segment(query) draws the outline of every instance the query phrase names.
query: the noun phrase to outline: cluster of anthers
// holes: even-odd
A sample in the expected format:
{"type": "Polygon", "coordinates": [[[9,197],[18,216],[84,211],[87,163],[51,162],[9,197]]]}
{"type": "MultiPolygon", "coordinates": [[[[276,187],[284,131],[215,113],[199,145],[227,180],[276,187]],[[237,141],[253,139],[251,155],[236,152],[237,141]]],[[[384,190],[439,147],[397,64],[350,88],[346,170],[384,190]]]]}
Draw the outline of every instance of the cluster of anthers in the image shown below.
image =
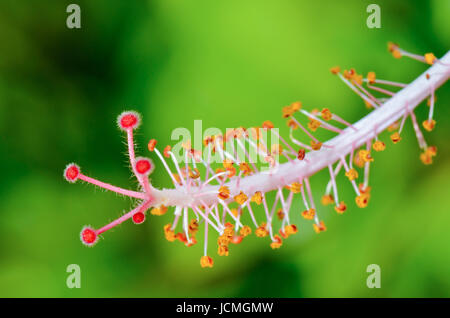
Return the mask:
{"type": "Polygon", "coordinates": [[[213,260],[208,252],[208,230],[217,231],[217,253],[222,256],[228,255],[230,244],[238,244],[252,232],[258,237],[269,237],[271,248],[276,249],[283,245],[283,240],[298,232],[298,227],[291,222],[291,216],[300,216],[310,221],[317,234],[326,230],[324,222],[320,220],[309,182],[309,178],[321,169],[329,169],[330,179],[321,201],[325,205],[333,204],[336,213],[343,214],[347,209],[347,204],[339,199],[336,176],[343,170],[355,192],[355,202],[358,207],[365,208],[370,200],[369,168],[374,159],[373,152],[383,151],[389,143],[399,143],[406,118],[410,118],[422,152],[419,157],[424,164],[431,164],[437,152],[436,147],[427,145],[413,109],[426,99],[430,114],[421,124],[426,131],[431,131],[435,126],[433,112],[436,100],[435,90],[448,79],[450,72],[450,52],[439,60],[431,53],[420,56],[405,51],[395,44],[389,43],[388,48],[395,58],[408,57],[432,65],[429,69],[410,84],[398,83],[377,78],[373,71],[364,76],[353,69],[341,71],[339,67],[330,68],[333,73],[356,93],[372,111],[358,122],[351,124],[328,109],[305,111],[299,101],[283,108],[282,113],[290,130],[290,143],[278,135],[280,143],[268,147],[260,136],[262,131],[276,130],[270,121],[264,122],[261,127],[248,129],[240,128],[228,132],[224,135],[210,136],[204,139],[205,159],[201,150],[195,150],[188,144],[184,145],[184,164],[179,163],[170,146],[166,146],[161,153],[154,138],[148,142],[148,150],[156,154],[173,182],[174,188],[158,190],[148,181],[154,165],[151,159],[135,156],[133,132],[141,122],[139,114],[132,111],[123,112],[118,118],[118,125],[127,135],[129,158],[132,170],[140,186],[140,191],[127,190],[105,183],[84,175],[75,163],[68,164],[63,175],[69,183],[81,180],[97,186],[135,199],[139,202],[135,208],[112,222],[98,229],[86,226],[81,230],[81,241],[88,246],[94,245],[103,233],[129,219],[136,224],[144,223],[148,209],[152,215],[165,215],[170,207],[174,207],[174,220],[164,227],[165,238],[170,242],[179,241],[189,247],[197,243],[196,235],[200,225],[204,224],[204,253],[200,260],[201,267],[213,267],[213,260]],[[263,173],[250,159],[245,144],[250,147],[270,165],[270,170],[263,173]],[[312,135],[318,129],[325,129],[337,135],[324,142],[312,135]],[[221,161],[215,169],[210,159],[211,153],[220,155],[221,161]],[[300,194],[304,207],[293,207],[293,199],[296,194],[300,194]],[[302,131],[308,140],[303,142],[294,137],[294,131],[302,131]],[[385,130],[390,132],[390,141],[382,141],[379,135],[385,130]],[[263,215],[258,217],[253,211],[254,205],[262,205],[263,215]],[[245,152],[246,160],[235,155],[237,148],[245,152]],[[266,194],[274,190],[275,199],[270,204],[266,194]],[[308,122],[303,124],[296,115],[303,115],[308,122]],[[286,162],[281,163],[274,160],[276,154],[286,162]],[[172,161],[175,173],[171,169],[165,159],[172,161]],[[226,143],[231,144],[232,152],[225,149],[226,143]],[[246,219],[252,225],[244,225],[246,219]]]}

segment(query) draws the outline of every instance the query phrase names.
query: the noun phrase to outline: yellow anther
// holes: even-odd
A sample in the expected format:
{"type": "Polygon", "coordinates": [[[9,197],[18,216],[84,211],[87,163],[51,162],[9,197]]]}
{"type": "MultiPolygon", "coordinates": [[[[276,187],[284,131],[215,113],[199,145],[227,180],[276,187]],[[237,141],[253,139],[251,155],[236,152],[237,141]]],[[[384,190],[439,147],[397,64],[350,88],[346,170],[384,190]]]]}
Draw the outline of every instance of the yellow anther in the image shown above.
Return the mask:
{"type": "Polygon", "coordinates": [[[298,153],[297,154],[297,159],[299,160],[303,160],[305,157],[306,153],[305,149],[299,149],[298,153]]]}
{"type": "Polygon", "coordinates": [[[234,197],[234,199],[238,204],[243,205],[247,200],[248,198],[241,190],[240,193],[234,197]]]}
{"type": "Polygon", "coordinates": [[[229,222],[225,223],[225,228],[222,235],[227,236],[225,237],[231,238],[233,236],[234,232],[233,228],[233,224],[229,222]]]}
{"type": "Polygon", "coordinates": [[[332,67],[330,70],[331,73],[335,75],[339,73],[340,73],[340,67],[338,66],[334,66],[336,67],[332,67]]]}
{"type": "Polygon", "coordinates": [[[320,127],[321,123],[318,121],[314,119],[310,119],[310,120],[307,125],[310,130],[314,132],[320,127]]]}
{"type": "Polygon", "coordinates": [[[151,139],[148,144],[148,150],[150,151],[154,151],[154,149],[157,143],[156,139],[151,139]]]}
{"type": "Polygon", "coordinates": [[[326,108],[324,108],[325,109],[322,109],[321,113],[322,115],[322,119],[326,121],[328,121],[332,119],[332,114],[330,110],[326,108]]]}
{"type": "Polygon", "coordinates": [[[240,230],[240,235],[244,237],[245,237],[251,234],[252,231],[250,227],[245,225],[246,226],[243,226],[240,230]]]}
{"type": "Polygon", "coordinates": [[[225,170],[229,171],[228,172],[228,177],[230,178],[236,175],[236,169],[235,167],[231,167],[225,170]]]}
{"type": "Polygon", "coordinates": [[[200,177],[200,173],[198,169],[196,168],[195,168],[191,170],[190,168],[189,173],[190,178],[195,179],[196,179],[200,177]]]}
{"type": "Polygon", "coordinates": [[[231,237],[224,234],[220,236],[219,235],[217,242],[219,246],[226,246],[230,243],[231,237]]]}
{"type": "Polygon", "coordinates": [[[436,156],[437,152],[437,148],[434,146],[429,146],[424,152],[420,154],[420,159],[424,164],[428,165],[432,164],[433,160],[433,157],[436,156]]]}
{"type": "Polygon", "coordinates": [[[376,140],[372,146],[373,149],[378,152],[383,151],[385,150],[386,146],[384,142],[377,140],[377,142],[376,140]]]}
{"type": "Polygon", "coordinates": [[[340,206],[335,206],[334,208],[337,213],[341,214],[345,212],[347,208],[346,204],[342,201],[341,201],[339,205],[340,206]]]}
{"type": "Polygon", "coordinates": [[[359,159],[365,163],[374,161],[370,154],[370,151],[366,150],[359,150],[358,155],[359,159]]]}
{"type": "Polygon", "coordinates": [[[264,237],[268,235],[269,233],[267,229],[266,228],[266,223],[262,223],[255,231],[255,235],[258,237],[264,237]]]}
{"type": "Polygon", "coordinates": [[[398,50],[394,50],[392,53],[393,57],[398,59],[402,57],[401,52],[398,50]]]}
{"type": "Polygon", "coordinates": [[[172,224],[168,224],[164,226],[164,230],[165,238],[170,242],[172,242],[176,240],[176,236],[174,232],[171,229],[172,224]]]}
{"type": "Polygon", "coordinates": [[[258,191],[252,196],[251,201],[251,202],[255,202],[258,206],[259,205],[262,203],[263,197],[261,192],[259,191],[258,191]]]}
{"type": "Polygon", "coordinates": [[[425,165],[429,165],[432,164],[433,160],[432,161],[432,156],[427,153],[428,152],[425,152],[420,154],[420,159],[425,165]]]}
{"type": "Polygon", "coordinates": [[[166,206],[162,205],[158,207],[156,207],[151,209],[151,214],[154,215],[160,216],[165,214],[167,212],[168,208],[166,206]]]}
{"type": "Polygon", "coordinates": [[[298,182],[295,182],[290,185],[290,190],[294,193],[300,193],[302,185],[302,184],[298,182]]]}
{"type": "Polygon", "coordinates": [[[282,108],[282,117],[285,118],[291,117],[295,112],[295,110],[291,107],[293,106],[286,106],[282,108]]]}
{"type": "Polygon", "coordinates": [[[362,183],[360,184],[359,184],[358,188],[360,192],[361,193],[370,194],[371,190],[371,187],[370,186],[366,186],[362,183]]]}
{"type": "Polygon", "coordinates": [[[195,237],[191,237],[190,240],[190,242],[186,240],[185,245],[188,247],[195,245],[197,243],[197,239],[196,241],[195,237]]]}
{"type": "Polygon", "coordinates": [[[351,70],[344,70],[343,73],[344,78],[349,79],[347,80],[351,80],[355,74],[355,70],[353,69],[349,69],[351,70]]]}
{"type": "Polygon", "coordinates": [[[316,233],[320,233],[321,232],[326,231],[327,228],[326,227],[323,221],[320,221],[320,222],[318,226],[315,222],[313,225],[314,230],[316,233]]]}
{"type": "Polygon", "coordinates": [[[270,121],[264,121],[262,125],[262,128],[265,129],[270,129],[274,128],[274,126],[272,122],[270,121]]]}
{"type": "Polygon", "coordinates": [[[230,159],[226,159],[223,161],[223,165],[225,169],[228,169],[233,168],[233,163],[230,159]]]}
{"type": "Polygon", "coordinates": [[[311,148],[314,150],[320,150],[322,146],[322,143],[321,142],[317,142],[313,140],[311,140],[311,148]]]}
{"type": "Polygon", "coordinates": [[[289,119],[287,122],[287,126],[293,129],[294,130],[295,130],[299,127],[297,123],[292,119],[289,119]]]}
{"type": "Polygon", "coordinates": [[[286,225],[284,228],[284,233],[288,236],[296,234],[298,231],[298,229],[296,225],[290,224],[292,225],[286,225]]]}
{"type": "Polygon", "coordinates": [[[399,45],[395,43],[391,42],[388,42],[388,51],[391,52],[399,48],[399,45]]]}
{"type": "Polygon", "coordinates": [[[424,120],[422,124],[424,128],[428,131],[432,131],[434,129],[436,122],[435,120],[424,120]]]}
{"type": "Polygon", "coordinates": [[[358,179],[358,173],[354,168],[347,170],[345,174],[350,181],[352,181],[356,179],[357,177],[358,179]]]}
{"type": "Polygon", "coordinates": [[[283,209],[278,209],[277,212],[277,216],[279,220],[283,220],[285,216],[285,212],[284,214],[283,209]]]}
{"type": "Polygon", "coordinates": [[[242,162],[241,164],[240,162],[239,168],[242,173],[246,176],[252,173],[252,169],[248,163],[244,162],[242,162]]]}
{"type": "Polygon", "coordinates": [[[398,132],[394,132],[396,133],[393,133],[390,137],[393,143],[395,144],[399,142],[402,138],[401,138],[399,133],[398,132]]]}
{"type": "Polygon", "coordinates": [[[328,205],[334,203],[334,200],[332,195],[330,194],[326,194],[322,196],[321,203],[324,205],[328,205]]]}
{"type": "Polygon", "coordinates": [[[355,155],[353,161],[356,166],[361,168],[364,167],[365,162],[361,160],[361,158],[360,157],[356,155],[356,157],[355,155]]]}
{"type": "Polygon", "coordinates": [[[352,81],[360,85],[364,84],[363,83],[363,76],[359,74],[355,74],[352,79],[352,81]]]}
{"type": "Polygon", "coordinates": [[[228,246],[220,245],[218,247],[218,255],[221,256],[227,256],[229,255],[229,251],[228,246]]]}
{"type": "Polygon", "coordinates": [[[293,102],[291,105],[291,109],[295,112],[301,109],[302,107],[302,103],[298,101],[297,102],[293,102]]]}
{"type": "Polygon", "coordinates": [[[228,199],[230,194],[230,191],[228,187],[227,186],[223,186],[219,188],[219,190],[218,197],[223,200],[228,199]]]}
{"type": "Polygon", "coordinates": [[[437,59],[433,53],[426,53],[424,56],[425,62],[428,64],[433,65],[436,60],[437,59]]]}
{"type": "Polygon", "coordinates": [[[401,56],[401,52],[400,52],[398,44],[392,43],[393,42],[388,42],[388,48],[389,52],[391,52],[394,58],[400,58],[401,56]]]}
{"type": "Polygon", "coordinates": [[[192,219],[189,224],[189,231],[191,234],[195,234],[198,230],[199,226],[198,221],[196,219],[192,219]]]}
{"type": "Polygon", "coordinates": [[[368,72],[367,77],[367,79],[370,84],[374,84],[376,79],[376,75],[375,72],[368,72]]]}
{"type": "Polygon", "coordinates": [[[281,247],[282,245],[282,238],[281,240],[280,236],[276,235],[274,237],[274,241],[271,242],[270,247],[273,249],[277,249],[281,247]]]}
{"type": "Polygon", "coordinates": [[[315,209],[311,208],[308,210],[306,210],[302,212],[302,216],[306,219],[308,220],[312,220],[314,218],[315,214],[315,209]]]}
{"type": "Polygon", "coordinates": [[[420,159],[424,164],[429,165],[433,163],[433,157],[436,156],[437,152],[437,148],[434,146],[429,146],[424,152],[420,154],[420,159]]]}
{"type": "Polygon", "coordinates": [[[203,143],[205,147],[209,145],[209,144],[214,142],[215,138],[215,136],[206,136],[204,140],[203,139],[203,143]]]}
{"type": "Polygon", "coordinates": [[[435,146],[430,146],[426,149],[426,153],[427,153],[432,156],[436,156],[437,154],[437,147],[435,146]]]}
{"type": "Polygon", "coordinates": [[[204,268],[208,267],[212,268],[214,263],[212,258],[208,256],[202,256],[200,260],[200,264],[202,268],[204,268]]]}
{"type": "Polygon", "coordinates": [[[358,207],[363,208],[367,207],[369,199],[369,194],[361,193],[363,194],[361,194],[355,198],[355,201],[358,207]]]}

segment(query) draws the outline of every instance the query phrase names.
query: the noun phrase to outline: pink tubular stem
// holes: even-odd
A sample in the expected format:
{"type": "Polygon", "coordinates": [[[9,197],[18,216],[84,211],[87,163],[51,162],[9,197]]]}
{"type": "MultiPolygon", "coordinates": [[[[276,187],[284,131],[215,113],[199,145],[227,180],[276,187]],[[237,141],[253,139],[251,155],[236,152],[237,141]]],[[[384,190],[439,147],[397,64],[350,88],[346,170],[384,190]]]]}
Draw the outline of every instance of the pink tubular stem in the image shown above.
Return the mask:
{"type": "Polygon", "coordinates": [[[95,231],[97,235],[99,235],[120,224],[132,217],[135,213],[139,212],[143,212],[148,209],[148,208],[152,202],[149,200],[138,206],[134,209],[127,213],[123,215],[117,219],[101,228],[95,231]]]}
{"type": "Polygon", "coordinates": [[[307,179],[306,177],[304,182],[306,187],[310,202],[311,206],[314,210],[316,210],[314,217],[315,222],[318,226],[319,224],[319,220],[318,215],[314,202],[311,189],[311,188],[308,177],[307,179]]]}
{"type": "Polygon", "coordinates": [[[331,165],[329,165],[328,168],[329,168],[330,176],[332,184],[334,196],[335,204],[338,205],[339,203],[337,188],[337,187],[334,174],[333,169],[331,165]]]}
{"type": "Polygon", "coordinates": [[[349,81],[341,74],[339,73],[338,75],[341,80],[348,86],[358,95],[364,100],[374,107],[375,108],[379,108],[379,106],[362,92],[360,91],[349,81]]]}
{"type": "Polygon", "coordinates": [[[358,83],[353,83],[364,93],[372,100],[379,105],[383,104],[375,97],[363,87],[358,83]]]}
{"type": "Polygon", "coordinates": [[[384,80],[378,79],[377,80],[376,78],[375,83],[385,85],[398,87],[402,87],[403,88],[407,86],[407,84],[396,82],[384,80]]]}
{"type": "Polygon", "coordinates": [[[128,150],[130,162],[132,169],[132,170],[142,187],[143,185],[143,184],[142,180],[137,173],[136,169],[135,168],[135,162],[136,162],[135,158],[134,143],[133,134],[133,130],[134,129],[130,128],[128,129],[127,130],[127,136],[128,150]]]}
{"type": "Polygon", "coordinates": [[[371,89],[377,91],[390,96],[394,96],[395,94],[395,93],[385,89],[380,88],[376,86],[370,85],[366,85],[371,89]]]}
{"type": "Polygon", "coordinates": [[[316,142],[319,142],[319,140],[312,135],[301,123],[300,125],[300,122],[292,116],[291,115],[292,120],[307,134],[310,138],[316,142]]]}
{"type": "Polygon", "coordinates": [[[84,175],[80,173],[79,178],[80,179],[84,181],[100,187],[113,192],[130,197],[141,199],[148,199],[148,198],[145,193],[138,192],[130,190],[128,190],[106,183],[100,181],[84,175]]]}

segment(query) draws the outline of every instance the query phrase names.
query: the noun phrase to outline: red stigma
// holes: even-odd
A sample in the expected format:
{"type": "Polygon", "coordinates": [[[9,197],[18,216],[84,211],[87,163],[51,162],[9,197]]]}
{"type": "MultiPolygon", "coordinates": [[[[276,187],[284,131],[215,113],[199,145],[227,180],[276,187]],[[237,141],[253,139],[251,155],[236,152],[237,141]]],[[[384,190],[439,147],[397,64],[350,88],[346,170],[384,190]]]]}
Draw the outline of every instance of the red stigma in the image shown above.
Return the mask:
{"type": "Polygon", "coordinates": [[[145,214],[142,212],[139,212],[135,213],[132,217],[133,222],[136,224],[140,224],[144,222],[145,220],[145,214]]]}
{"type": "Polygon", "coordinates": [[[130,128],[137,124],[137,118],[135,115],[131,114],[126,114],[128,115],[123,116],[121,120],[121,123],[122,127],[126,128],[130,128]]]}
{"type": "Polygon", "coordinates": [[[91,228],[87,227],[83,229],[81,233],[81,238],[82,242],[86,245],[91,246],[95,244],[97,239],[97,235],[95,231],[91,228]]]}
{"type": "Polygon", "coordinates": [[[142,174],[146,174],[150,173],[150,172],[153,167],[153,166],[150,160],[145,158],[143,159],[138,159],[136,162],[135,166],[137,173],[142,174]]]}
{"type": "Polygon", "coordinates": [[[77,165],[73,164],[69,164],[66,168],[64,172],[64,176],[67,181],[72,183],[76,181],[78,178],[80,174],[80,169],[77,165]]]}
{"type": "Polygon", "coordinates": [[[120,128],[124,130],[133,129],[137,128],[137,127],[140,123],[140,117],[138,113],[131,111],[126,111],[128,112],[123,112],[118,118],[118,124],[120,128]]]}

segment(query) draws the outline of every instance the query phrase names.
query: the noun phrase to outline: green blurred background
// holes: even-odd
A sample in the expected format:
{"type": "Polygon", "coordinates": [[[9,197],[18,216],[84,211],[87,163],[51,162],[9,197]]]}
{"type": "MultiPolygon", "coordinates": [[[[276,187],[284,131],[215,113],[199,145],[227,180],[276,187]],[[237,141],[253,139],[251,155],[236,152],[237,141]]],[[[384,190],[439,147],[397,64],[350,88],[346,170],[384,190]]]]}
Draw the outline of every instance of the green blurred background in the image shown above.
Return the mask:
{"type": "MultiPolygon", "coordinates": [[[[380,78],[408,82],[426,69],[426,65],[407,59],[394,60],[385,49],[387,41],[399,42],[405,49],[421,54],[431,51],[440,57],[450,48],[450,1],[374,1],[381,6],[382,29],[368,29],[366,7],[371,1],[219,0],[85,1],[29,1],[2,0],[0,4],[0,167],[0,297],[223,297],[248,296],[293,297],[450,297],[449,131],[450,86],[443,86],[437,93],[436,130],[426,134],[427,142],[438,146],[439,153],[433,166],[425,166],[418,160],[419,150],[410,122],[405,126],[402,143],[392,146],[386,133],[381,136],[388,146],[385,152],[376,154],[371,176],[372,199],[368,209],[356,209],[350,184],[340,179],[340,196],[349,202],[349,212],[338,216],[331,207],[321,207],[320,212],[329,229],[316,237],[309,222],[302,222],[298,213],[290,217],[300,228],[300,233],[288,240],[280,250],[270,250],[269,241],[252,237],[232,249],[229,257],[214,256],[215,268],[205,270],[198,266],[203,244],[188,248],[164,240],[162,226],[172,221],[170,216],[152,217],[141,227],[128,222],[105,234],[103,240],[93,248],[87,248],[78,241],[81,227],[87,223],[99,228],[133,206],[131,201],[81,183],[70,185],[62,178],[62,171],[68,162],[77,162],[87,174],[123,187],[136,187],[127,166],[123,136],[115,124],[116,115],[127,108],[142,112],[144,123],[137,136],[141,155],[149,155],[145,146],[150,138],[157,138],[161,146],[170,142],[171,131],[177,127],[193,128],[194,119],[203,119],[203,127],[257,126],[269,118],[286,133],[287,129],[281,115],[281,107],[300,99],[308,109],[328,107],[351,122],[368,113],[363,104],[346,86],[328,73],[331,66],[354,67],[363,74],[373,69],[380,78]],[[72,2],[81,6],[82,29],[66,28],[66,6],[72,2]],[[82,286],[79,290],[66,288],[66,267],[73,263],[81,265],[82,286]],[[372,263],[381,265],[381,289],[366,288],[366,267],[372,263]]],[[[323,193],[328,178],[324,171],[311,180],[317,202],[323,193]]],[[[152,178],[155,186],[168,186],[170,181],[159,164],[152,178]]],[[[421,122],[428,110],[423,104],[416,114],[421,122]]],[[[297,211],[302,211],[301,203],[296,201],[297,211]]]]}

